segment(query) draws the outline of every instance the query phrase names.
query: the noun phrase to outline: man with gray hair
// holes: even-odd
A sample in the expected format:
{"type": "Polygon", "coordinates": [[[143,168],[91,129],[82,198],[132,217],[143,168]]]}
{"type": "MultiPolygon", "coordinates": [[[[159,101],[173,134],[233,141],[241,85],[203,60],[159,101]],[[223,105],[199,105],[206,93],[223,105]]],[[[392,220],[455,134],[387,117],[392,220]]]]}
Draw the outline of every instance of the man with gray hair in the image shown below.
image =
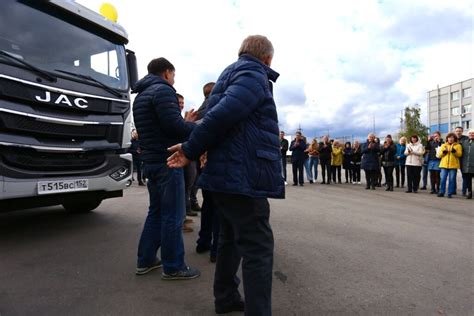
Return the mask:
{"type": "Polygon", "coordinates": [[[239,50],[239,59],[224,70],[217,81],[209,98],[208,110],[200,125],[196,126],[188,141],[169,148],[174,154],[168,158],[168,167],[179,168],[198,158],[207,150],[207,164],[197,183],[204,189],[210,191],[219,214],[220,230],[214,286],[215,309],[218,314],[245,310],[245,315],[271,315],[271,295],[274,239],[269,222],[270,209],[267,198],[284,198],[284,181],[281,175],[281,160],[278,122],[271,81],[275,81],[279,75],[270,68],[274,52],[271,42],[264,36],[257,35],[246,37],[239,50]],[[236,275],[241,259],[245,299],[245,306],[238,291],[239,280],[236,275]]]}

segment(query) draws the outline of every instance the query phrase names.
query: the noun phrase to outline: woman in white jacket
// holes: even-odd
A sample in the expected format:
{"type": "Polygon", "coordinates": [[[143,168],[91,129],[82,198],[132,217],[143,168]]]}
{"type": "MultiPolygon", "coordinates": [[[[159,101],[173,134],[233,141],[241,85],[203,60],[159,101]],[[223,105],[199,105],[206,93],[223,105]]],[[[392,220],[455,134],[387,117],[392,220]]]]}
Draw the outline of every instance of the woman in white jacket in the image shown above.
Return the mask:
{"type": "Polygon", "coordinates": [[[418,135],[413,135],[410,139],[410,143],[406,145],[405,154],[407,156],[405,165],[407,170],[407,189],[406,193],[417,193],[420,181],[421,173],[423,162],[424,147],[419,140],[418,135]]]}

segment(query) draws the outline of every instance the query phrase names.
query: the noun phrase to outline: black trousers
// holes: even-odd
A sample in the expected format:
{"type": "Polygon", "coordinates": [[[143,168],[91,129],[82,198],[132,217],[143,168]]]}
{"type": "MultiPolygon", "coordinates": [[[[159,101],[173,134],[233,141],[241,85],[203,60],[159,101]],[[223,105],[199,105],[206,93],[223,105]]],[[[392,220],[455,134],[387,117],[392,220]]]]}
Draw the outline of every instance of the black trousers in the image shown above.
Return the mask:
{"type": "Polygon", "coordinates": [[[331,181],[331,163],[330,159],[326,160],[327,159],[321,159],[320,157],[320,163],[322,171],[322,182],[325,183],[330,183],[331,181]],[[326,177],[327,174],[327,179],[326,177]]]}
{"type": "Polygon", "coordinates": [[[190,200],[191,206],[196,205],[198,205],[197,193],[199,188],[198,188],[197,184],[197,180],[199,177],[201,173],[200,162],[197,161],[195,164],[196,166],[196,175],[194,183],[190,191],[190,200]]]}
{"type": "Polygon", "coordinates": [[[335,184],[336,182],[336,172],[337,174],[337,179],[340,184],[341,182],[341,166],[331,166],[332,178],[335,184]]]}
{"type": "Polygon", "coordinates": [[[386,183],[388,187],[393,187],[394,183],[393,175],[394,167],[394,166],[384,166],[383,169],[384,169],[385,179],[386,183]]]}
{"type": "Polygon", "coordinates": [[[465,184],[466,182],[467,193],[472,193],[472,180],[474,176],[474,174],[472,173],[462,173],[462,178],[464,182],[465,184]]]}
{"type": "Polygon", "coordinates": [[[352,167],[353,177],[353,181],[356,182],[360,182],[361,180],[361,166],[359,165],[353,165],[352,167]]]}
{"type": "Polygon", "coordinates": [[[376,186],[378,177],[378,170],[364,170],[366,178],[366,187],[370,187],[374,188],[376,186]]]}
{"type": "Polygon", "coordinates": [[[137,173],[137,179],[139,183],[141,183],[143,182],[142,175],[143,174],[142,167],[142,162],[139,156],[137,155],[132,155],[133,161],[133,167],[134,169],[137,173]]]}
{"type": "Polygon", "coordinates": [[[397,165],[395,166],[396,180],[396,184],[398,188],[401,185],[403,187],[405,183],[405,165],[400,165],[402,166],[397,165]],[[400,181],[401,179],[401,183],[400,181]]]}
{"type": "Polygon", "coordinates": [[[353,179],[353,171],[352,167],[350,168],[343,169],[345,170],[345,181],[348,182],[352,183],[353,179]]]}
{"type": "Polygon", "coordinates": [[[304,160],[300,161],[292,162],[293,182],[293,184],[304,184],[304,160]]]}
{"type": "Polygon", "coordinates": [[[191,161],[188,165],[184,167],[185,192],[185,199],[186,211],[189,211],[191,208],[191,193],[194,185],[196,181],[197,174],[196,163],[195,161],[191,161]]]}
{"type": "Polygon", "coordinates": [[[201,211],[201,228],[199,232],[199,237],[196,243],[200,247],[204,249],[209,248],[211,257],[216,257],[218,244],[219,226],[219,218],[215,203],[213,199],[213,195],[210,191],[202,190],[203,200],[201,211]]]}
{"type": "Polygon", "coordinates": [[[215,306],[222,306],[228,305],[240,298],[238,287],[240,281],[236,275],[242,258],[242,270],[245,299],[245,315],[271,315],[271,297],[274,241],[272,230],[269,223],[270,207],[266,198],[253,198],[241,195],[218,193],[213,192],[214,201],[218,209],[220,224],[220,229],[214,285],[215,306]]]}
{"type": "Polygon", "coordinates": [[[430,170],[429,173],[430,173],[431,191],[435,192],[439,192],[440,186],[440,171],[438,170],[430,170]]]}
{"type": "Polygon", "coordinates": [[[407,189],[408,191],[417,192],[419,187],[421,176],[422,166],[411,166],[407,165],[406,167],[407,171],[407,189]]]}

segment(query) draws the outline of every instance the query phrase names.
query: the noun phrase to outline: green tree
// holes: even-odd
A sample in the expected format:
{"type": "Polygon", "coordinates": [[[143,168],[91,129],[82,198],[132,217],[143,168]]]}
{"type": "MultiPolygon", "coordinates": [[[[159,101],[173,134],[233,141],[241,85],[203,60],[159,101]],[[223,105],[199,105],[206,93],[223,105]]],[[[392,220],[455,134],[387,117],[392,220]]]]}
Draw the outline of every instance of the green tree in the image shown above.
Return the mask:
{"type": "Polygon", "coordinates": [[[428,134],[429,129],[421,121],[421,109],[416,105],[412,107],[406,107],[404,113],[404,120],[403,124],[402,129],[399,134],[400,137],[405,136],[409,142],[409,137],[415,134],[424,142],[426,141],[428,134]]]}

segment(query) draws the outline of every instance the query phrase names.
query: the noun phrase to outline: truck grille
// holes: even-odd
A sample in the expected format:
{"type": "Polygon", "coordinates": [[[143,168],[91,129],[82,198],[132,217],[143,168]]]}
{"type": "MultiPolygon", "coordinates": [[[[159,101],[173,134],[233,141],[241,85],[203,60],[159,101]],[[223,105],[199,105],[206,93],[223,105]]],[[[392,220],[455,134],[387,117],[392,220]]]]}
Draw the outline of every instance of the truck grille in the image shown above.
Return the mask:
{"type": "Polygon", "coordinates": [[[34,150],[26,149],[7,150],[9,149],[2,151],[1,156],[3,163],[9,166],[22,169],[23,170],[46,171],[77,171],[88,170],[99,167],[104,163],[106,159],[103,153],[41,153],[34,150]]]}
{"type": "Polygon", "coordinates": [[[16,134],[20,133],[38,137],[38,136],[50,139],[69,139],[74,138],[78,141],[82,140],[99,139],[104,139],[112,143],[120,143],[121,139],[121,125],[84,125],[82,126],[58,124],[40,121],[29,117],[7,113],[0,112],[0,130],[9,131],[13,132],[16,134]]]}

